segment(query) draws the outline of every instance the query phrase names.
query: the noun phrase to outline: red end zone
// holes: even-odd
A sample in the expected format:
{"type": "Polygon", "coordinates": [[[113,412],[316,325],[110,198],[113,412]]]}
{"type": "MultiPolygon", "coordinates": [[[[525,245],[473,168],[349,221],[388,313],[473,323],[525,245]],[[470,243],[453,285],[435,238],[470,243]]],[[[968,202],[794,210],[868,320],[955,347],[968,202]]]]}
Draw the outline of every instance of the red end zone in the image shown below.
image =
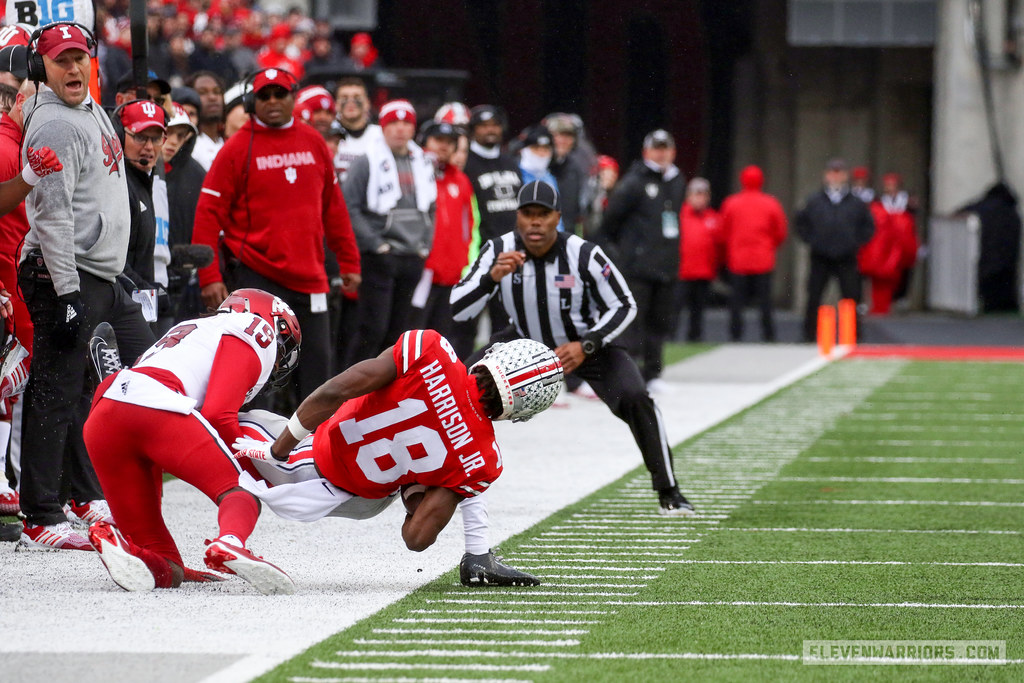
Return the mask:
{"type": "Polygon", "coordinates": [[[980,361],[1003,362],[1024,362],[1024,347],[992,346],[926,346],[904,345],[859,345],[847,353],[843,358],[897,358],[926,361],[980,361]]]}

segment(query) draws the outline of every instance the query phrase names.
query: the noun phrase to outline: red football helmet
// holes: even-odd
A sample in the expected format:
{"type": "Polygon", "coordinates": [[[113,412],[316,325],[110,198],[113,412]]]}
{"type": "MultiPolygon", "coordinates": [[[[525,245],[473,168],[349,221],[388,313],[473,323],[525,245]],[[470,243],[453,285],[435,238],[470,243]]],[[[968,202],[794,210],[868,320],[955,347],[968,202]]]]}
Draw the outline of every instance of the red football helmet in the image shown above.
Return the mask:
{"type": "Polygon", "coordinates": [[[217,309],[232,312],[249,312],[257,314],[272,325],[276,332],[277,350],[277,362],[267,382],[274,386],[281,386],[288,375],[297,366],[301,342],[301,332],[298,320],[289,306],[281,299],[263,290],[252,288],[233,290],[217,309]]]}

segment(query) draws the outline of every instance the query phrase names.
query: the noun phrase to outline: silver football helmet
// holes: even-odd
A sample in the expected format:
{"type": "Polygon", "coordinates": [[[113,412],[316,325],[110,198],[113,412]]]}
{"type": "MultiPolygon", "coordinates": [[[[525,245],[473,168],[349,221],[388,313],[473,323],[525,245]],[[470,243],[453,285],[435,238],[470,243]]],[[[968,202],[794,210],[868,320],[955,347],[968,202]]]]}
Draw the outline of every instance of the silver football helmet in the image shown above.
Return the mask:
{"type": "Polygon", "coordinates": [[[562,365],[554,352],[541,343],[530,339],[520,339],[505,343],[496,343],[487,350],[483,358],[470,368],[484,367],[492,374],[502,402],[502,412],[496,419],[506,419],[514,422],[525,421],[548,408],[553,404],[562,387],[563,373],[562,365]]]}

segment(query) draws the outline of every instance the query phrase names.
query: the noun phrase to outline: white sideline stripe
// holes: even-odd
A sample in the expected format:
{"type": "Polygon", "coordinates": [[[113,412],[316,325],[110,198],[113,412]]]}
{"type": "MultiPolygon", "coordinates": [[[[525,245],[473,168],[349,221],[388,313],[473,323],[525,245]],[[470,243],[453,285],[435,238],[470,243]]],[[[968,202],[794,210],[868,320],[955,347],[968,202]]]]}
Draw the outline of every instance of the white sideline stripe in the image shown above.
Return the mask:
{"type": "Polygon", "coordinates": [[[1024,567],[1024,563],[992,562],[934,562],[890,561],[840,560],[683,560],[679,563],[696,564],[730,564],[749,565],[772,564],[787,565],[863,565],[867,566],[878,565],[962,566],[979,567],[1024,567]]]}
{"type": "MultiPolygon", "coordinates": [[[[357,638],[352,641],[360,645],[395,645],[399,644],[408,645],[494,645],[493,639],[471,639],[409,638],[375,639],[357,638]]],[[[567,647],[578,646],[581,642],[577,639],[557,639],[553,640],[512,640],[501,643],[502,645],[567,647]]]]}
{"type": "Polygon", "coordinates": [[[497,610],[478,609],[434,608],[418,608],[409,610],[410,613],[425,614],[441,614],[464,613],[478,614],[485,613],[493,613],[505,615],[510,614],[570,614],[597,615],[616,614],[616,610],[549,610],[543,609],[537,610],[525,609],[509,610],[505,609],[497,610]]]}
{"type": "MultiPolygon", "coordinates": [[[[575,519],[590,516],[597,517],[602,524],[579,524],[578,526],[568,527],[563,526],[558,528],[607,529],[616,528],[641,529],[664,528],[665,524],[646,525],[634,520],[620,520],[608,519],[602,515],[586,515],[579,512],[572,515],[575,519]]],[[[721,523],[716,520],[706,520],[696,519],[692,516],[683,518],[661,517],[659,521],[663,521],[676,528],[686,530],[691,528],[680,524],[680,520],[685,520],[685,524],[704,524],[711,525],[721,523]]]]}
{"type": "Polygon", "coordinates": [[[905,447],[975,447],[1016,449],[1020,445],[1020,440],[952,440],[930,439],[833,439],[823,438],[816,442],[818,445],[838,446],[863,445],[871,445],[905,447]]]}
{"type": "MultiPolygon", "coordinates": [[[[309,664],[316,668],[348,670],[380,670],[403,669],[446,670],[471,671],[486,671],[490,672],[501,671],[536,672],[544,672],[550,670],[550,665],[538,664],[510,665],[480,664],[443,664],[400,662],[367,662],[363,663],[343,662],[328,662],[316,660],[309,664]]],[[[318,678],[314,680],[330,680],[318,678]]]]}
{"type": "MultiPolygon", "coordinates": [[[[567,535],[538,539],[545,542],[559,541],[558,545],[548,545],[524,544],[519,547],[523,548],[552,549],[562,548],[583,549],[607,549],[608,545],[567,545],[560,541],[593,542],[600,534],[592,534],[586,537],[576,538],[567,535]]],[[[655,539],[632,538],[624,539],[614,538],[608,540],[608,543],[614,543],[616,547],[629,547],[629,544],[645,544],[664,543],[670,540],[675,540],[681,543],[699,543],[701,538],[681,538],[675,539],[662,537],[655,539]]],[[[671,546],[650,546],[643,549],[675,549],[680,547],[672,544],[671,546]]]]}
{"type": "MultiPolygon", "coordinates": [[[[529,560],[523,559],[522,564],[529,564],[535,570],[570,570],[593,571],[634,571],[638,572],[655,571],[666,571],[666,567],[612,567],[590,566],[556,565],[537,565],[542,560],[529,560]]],[[[573,561],[571,560],[561,560],[564,561],[573,561]]],[[[514,558],[505,558],[511,560],[514,558]]]]}
{"type": "Polygon", "coordinates": [[[856,462],[888,464],[1019,464],[1019,460],[1007,458],[966,458],[962,457],[950,458],[899,456],[886,457],[880,456],[842,457],[812,456],[804,459],[805,462],[856,462]]]}
{"type": "Polygon", "coordinates": [[[583,624],[588,625],[600,624],[602,622],[595,620],[563,620],[541,619],[495,619],[473,618],[395,618],[391,620],[396,623],[490,623],[513,624],[546,624],[569,625],[583,624]]]}
{"type": "Polygon", "coordinates": [[[546,574],[545,579],[566,579],[585,580],[595,579],[618,580],[654,580],[661,577],[654,575],[628,576],[613,576],[591,575],[567,574],[546,574]]]}
{"type": "MultiPolygon", "coordinates": [[[[525,563],[534,563],[549,559],[553,561],[572,563],[577,562],[610,563],[624,562],[627,560],[603,559],[597,559],[590,557],[576,559],[572,557],[568,557],[548,558],[548,554],[540,554],[520,553],[513,556],[511,555],[505,558],[510,561],[522,561],[525,563]],[[523,555],[542,555],[539,557],[526,557],[523,555]]],[[[608,569],[614,571],[626,570],[647,571],[664,571],[664,567],[655,567],[650,566],[633,568],[621,567],[609,567],[608,569]]],[[[663,563],[675,563],[679,560],[660,559],[658,562],[663,563]]],[[[671,557],[675,555],[664,554],[660,554],[661,557],[671,557]]],[[[627,555],[633,556],[641,553],[627,555]]]]}
{"type": "MultiPolygon", "coordinates": [[[[532,590],[526,593],[522,593],[518,591],[513,591],[501,593],[494,593],[495,596],[500,597],[514,594],[532,598],[538,596],[543,597],[558,596],[556,597],[577,596],[581,596],[585,597],[594,596],[604,597],[613,596],[626,596],[637,595],[636,591],[616,591],[603,593],[587,591],[548,591],[532,590]]],[[[445,595],[458,597],[476,593],[476,591],[449,591],[445,595]]],[[[443,598],[447,600],[451,598],[443,598]]]]}
{"type": "MultiPolygon", "coordinates": [[[[598,553],[586,552],[521,552],[517,551],[517,556],[525,556],[560,557],[565,556],[569,557],[583,555],[592,556],[595,554],[606,557],[675,557],[679,553],[641,552],[602,552],[598,553]]],[[[669,546],[668,548],[672,550],[686,550],[690,546],[669,546]]],[[[597,546],[590,546],[590,550],[598,550],[602,548],[597,546]]],[[[532,547],[523,545],[522,548],[532,547]]]]}
{"type": "Polygon", "coordinates": [[[537,537],[544,537],[543,540],[547,540],[552,537],[569,539],[584,538],[627,538],[634,542],[643,541],[636,537],[663,539],[661,540],[653,540],[649,542],[662,542],[666,539],[681,542],[697,542],[705,533],[689,534],[699,537],[696,539],[680,538],[677,534],[669,532],[656,532],[640,530],[634,532],[620,532],[612,531],[599,533],[572,531],[549,531],[541,532],[537,537]]]}
{"type": "MultiPolygon", "coordinates": [[[[623,602],[622,605],[635,606],[693,606],[784,607],[807,607],[820,608],[829,607],[878,608],[931,608],[954,609],[989,609],[993,610],[1014,609],[1024,609],[1024,604],[956,604],[903,602],[895,603],[866,603],[822,602],[818,603],[779,601],[675,601],[653,602],[623,602]]],[[[620,604],[612,602],[608,604],[620,604]]]]}
{"type": "MultiPolygon", "coordinates": [[[[588,601],[579,599],[575,601],[548,601],[508,600],[499,595],[492,598],[452,598],[432,599],[425,601],[434,604],[489,605],[515,605],[519,606],[554,605],[594,605],[598,606],[612,603],[606,600],[600,600],[588,601]]],[[[586,597],[623,597],[617,594],[605,595],[587,593],[586,597]]],[[[585,623],[587,622],[555,621],[549,623],[585,623]]],[[[548,623],[542,620],[524,622],[527,623],[548,623]]],[[[571,596],[576,595],[578,599],[584,596],[576,594],[567,594],[571,596]]],[[[504,623],[499,620],[491,620],[497,623],[504,623]]]]}
{"type": "Polygon", "coordinates": [[[740,653],[725,654],[721,653],[619,653],[611,652],[589,653],[547,652],[509,652],[474,650],[438,650],[357,651],[336,651],[337,656],[350,657],[383,656],[394,657],[471,657],[494,658],[534,658],[607,660],[612,659],[641,660],[767,660],[800,661],[802,655],[740,653]]]}
{"type": "Polygon", "coordinates": [[[981,507],[1024,507],[1024,502],[971,501],[948,501],[936,500],[932,501],[920,500],[831,500],[797,501],[765,500],[749,501],[754,504],[765,505],[825,505],[829,504],[844,505],[923,505],[981,507]]]}
{"type": "Polygon", "coordinates": [[[805,482],[809,483],[826,482],[857,483],[898,483],[979,484],[1024,485],[1024,479],[983,479],[961,478],[925,477],[860,477],[832,476],[830,477],[779,477],[774,481],[781,482],[805,482]]]}
{"type": "Polygon", "coordinates": [[[548,583],[547,586],[570,588],[643,588],[648,586],[649,584],[645,583],[639,584],[619,584],[597,583],[548,583]]]}
{"type": "Polygon", "coordinates": [[[467,634],[502,635],[585,635],[591,631],[583,629],[474,629],[452,628],[447,629],[427,628],[373,628],[371,632],[379,634],[411,635],[415,634],[436,635],[467,634]]]}
{"type": "Polygon", "coordinates": [[[765,528],[741,527],[720,527],[721,531],[770,532],[803,532],[826,533],[883,533],[887,534],[896,533],[919,534],[957,534],[980,535],[986,534],[995,535],[1020,535],[1024,532],[1013,530],[986,530],[944,529],[930,530],[922,529],[876,529],[844,528],[817,528],[795,527],[765,528]]]}

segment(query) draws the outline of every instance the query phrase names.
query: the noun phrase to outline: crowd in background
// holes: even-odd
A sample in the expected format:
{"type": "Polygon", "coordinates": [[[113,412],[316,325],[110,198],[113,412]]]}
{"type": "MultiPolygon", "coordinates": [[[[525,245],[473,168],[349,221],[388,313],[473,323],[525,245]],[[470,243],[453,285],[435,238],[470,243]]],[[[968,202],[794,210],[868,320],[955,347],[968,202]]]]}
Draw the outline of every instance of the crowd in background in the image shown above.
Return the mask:
{"type": "MultiPolygon", "coordinates": [[[[704,339],[704,316],[717,281],[728,294],[731,340],[744,340],[743,313],[749,302],[760,310],[762,340],[777,340],[771,303],[776,254],[788,235],[788,220],[779,202],[764,190],[766,178],[753,164],[740,171],[738,193],[717,189],[721,210],[713,209],[714,189],[704,177],[685,178],[675,162],[675,141],[669,130],[648,131],[637,160],[625,168],[593,147],[580,115],[555,111],[522,131],[511,131],[504,110],[496,104],[449,103],[428,113],[403,100],[391,100],[375,110],[367,82],[352,75],[380,67],[371,35],[361,33],[341,42],[329,24],[294,11],[267,13],[236,0],[149,2],[149,100],[139,104],[132,79],[127,2],[108,0],[97,7],[103,96],[129,165],[129,198],[133,208],[127,291],[153,293],[152,329],[157,338],[177,322],[218,306],[234,286],[260,287],[290,303],[300,320],[304,337],[296,393],[283,401],[300,399],[332,374],[389,346],[402,330],[423,326],[441,331],[464,360],[483,337],[510,324],[506,312],[490,305],[485,324],[453,321],[448,296],[483,242],[514,229],[518,188],[538,179],[556,189],[562,230],[600,243],[623,273],[637,305],[637,316],[623,340],[639,365],[650,393],[661,391],[662,347],[674,334],[684,310],[688,341],[704,339]],[[213,246],[214,262],[201,268],[171,261],[174,247],[196,243],[213,246]],[[278,173],[262,181],[251,169],[278,173]]],[[[828,161],[822,185],[795,217],[795,230],[812,251],[804,339],[812,340],[818,303],[830,278],[838,278],[843,294],[859,300],[862,277],[871,279],[871,313],[885,314],[903,294],[918,250],[911,200],[895,174],[886,174],[877,199],[858,168],[851,186],[845,160],[828,161]]],[[[590,396],[586,383],[569,382],[569,389],[590,396]]],[[[0,486],[0,504],[18,495],[0,486]]]]}

